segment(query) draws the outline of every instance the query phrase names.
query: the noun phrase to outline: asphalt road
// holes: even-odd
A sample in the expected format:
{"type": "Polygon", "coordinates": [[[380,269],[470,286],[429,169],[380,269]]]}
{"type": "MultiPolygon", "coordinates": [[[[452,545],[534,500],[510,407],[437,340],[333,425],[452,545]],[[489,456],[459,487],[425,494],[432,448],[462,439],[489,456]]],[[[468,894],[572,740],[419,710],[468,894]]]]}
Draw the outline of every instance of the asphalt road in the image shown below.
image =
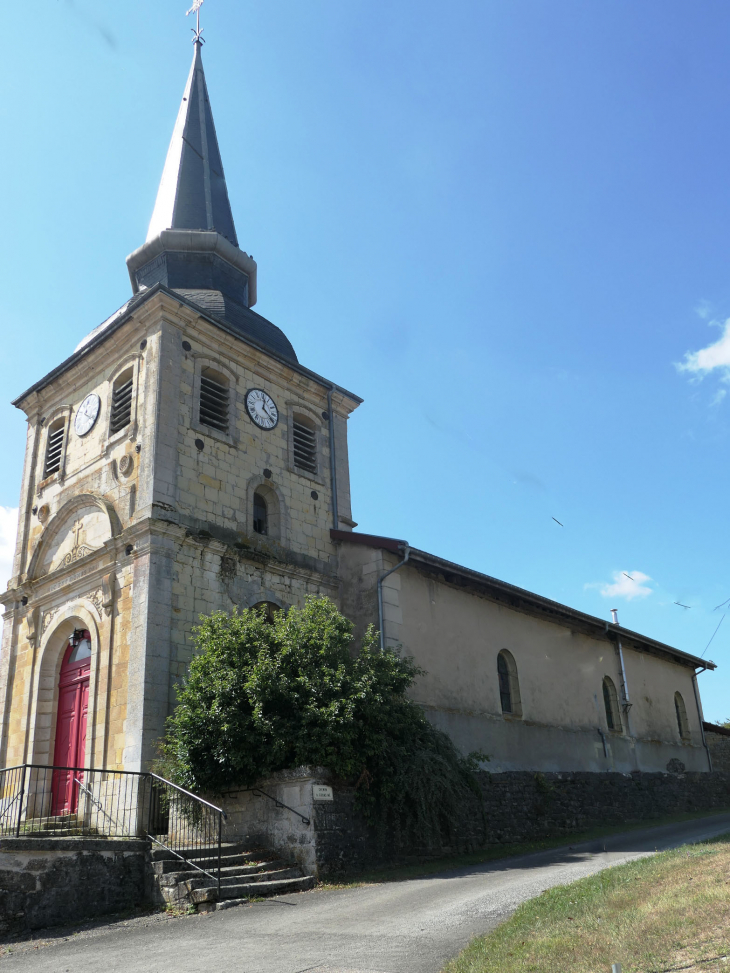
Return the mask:
{"type": "Polygon", "coordinates": [[[414,880],[357,888],[290,895],[210,914],[175,920],[113,926],[48,946],[4,956],[0,965],[6,973],[169,973],[422,973],[436,973],[476,935],[486,933],[507,918],[522,902],[555,885],[565,884],[610,866],[682,844],[730,832],[730,813],[621,835],[585,844],[511,858],[414,880]]]}

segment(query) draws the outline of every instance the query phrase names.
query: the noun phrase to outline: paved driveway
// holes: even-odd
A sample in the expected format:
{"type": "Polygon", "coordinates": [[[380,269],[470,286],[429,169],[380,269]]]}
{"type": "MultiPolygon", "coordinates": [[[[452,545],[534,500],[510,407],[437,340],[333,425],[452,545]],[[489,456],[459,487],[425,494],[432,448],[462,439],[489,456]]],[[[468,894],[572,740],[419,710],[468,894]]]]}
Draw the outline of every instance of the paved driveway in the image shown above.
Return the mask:
{"type": "Polygon", "coordinates": [[[8,955],[0,961],[3,973],[166,973],[391,973],[435,973],[475,935],[485,933],[507,918],[520,903],[553,886],[570,882],[615,864],[682,844],[730,832],[730,813],[551,851],[531,854],[415,880],[358,888],[285,896],[251,905],[179,920],[114,927],[29,952],[8,955]]]}

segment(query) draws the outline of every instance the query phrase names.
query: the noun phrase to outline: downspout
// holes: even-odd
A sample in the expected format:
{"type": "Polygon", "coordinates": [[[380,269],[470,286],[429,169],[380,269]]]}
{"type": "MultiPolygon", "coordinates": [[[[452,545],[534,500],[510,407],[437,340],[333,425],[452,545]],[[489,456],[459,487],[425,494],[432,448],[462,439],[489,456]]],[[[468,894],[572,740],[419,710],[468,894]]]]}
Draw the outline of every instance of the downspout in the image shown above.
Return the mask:
{"type": "Polygon", "coordinates": [[[334,416],[332,406],[332,394],[335,387],[329,386],[327,393],[327,397],[329,429],[330,461],[331,488],[332,494],[333,524],[334,530],[339,530],[338,497],[337,488],[336,465],[335,439],[334,430],[334,416]]]}
{"type": "MultiPolygon", "coordinates": [[[[692,682],[699,722],[702,741],[707,754],[709,770],[711,772],[713,771],[712,760],[710,750],[705,735],[703,723],[703,716],[698,688],[696,672],[693,671],[692,682]]],[[[704,667],[702,671],[707,671],[704,667]]]]}
{"type": "Polygon", "coordinates": [[[405,542],[405,555],[402,561],[379,577],[377,586],[380,636],[380,648],[381,654],[385,649],[384,622],[383,591],[383,582],[388,576],[397,571],[406,564],[409,559],[410,551],[409,543],[405,542]]]}
{"type": "MultiPolygon", "coordinates": [[[[616,644],[620,667],[621,684],[623,701],[623,708],[626,716],[627,728],[631,736],[629,721],[629,710],[631,706],[623,654],[621,639],[617,632],[617,640],[616,644]]],[[[611,612],[614,625],[619,626],[618,617],[618,611],[612,608],[611,612]]]]}

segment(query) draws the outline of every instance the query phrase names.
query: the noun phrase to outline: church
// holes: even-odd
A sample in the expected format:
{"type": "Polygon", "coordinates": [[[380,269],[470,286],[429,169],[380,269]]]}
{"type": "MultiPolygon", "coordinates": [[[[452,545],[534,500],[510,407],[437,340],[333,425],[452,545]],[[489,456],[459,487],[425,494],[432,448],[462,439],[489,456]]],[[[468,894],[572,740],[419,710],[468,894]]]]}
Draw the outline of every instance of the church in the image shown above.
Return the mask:
{"type": "Polygon", "coordinates": [[[355,624],[358,635],[372,622],[381,633],[381,643],[410,656],[426,672],[413,687],[413,697],[464,753],[478,749],[490,754],[489,771],[711,771],[696,674],[715,665],[609,622],[411,547],[404,539],[363,534],[353,519],[348,459],[348,418],[363,402],[356,394],[305,367],[283,330],[254,311],[257,298],[257,263],[239,246],[198,41],[170,145],[146,242],[127,258],[132,297],[85,337],[69,357],[13,401],[28,419],[13,577],[5,593],[0,671],[0,767],[33,764],[135,771],[148,769],[192,656],[191,631],[201,613],[262,605],[267,612],[302,604],[308,595],[327,595],[355,624]]]}

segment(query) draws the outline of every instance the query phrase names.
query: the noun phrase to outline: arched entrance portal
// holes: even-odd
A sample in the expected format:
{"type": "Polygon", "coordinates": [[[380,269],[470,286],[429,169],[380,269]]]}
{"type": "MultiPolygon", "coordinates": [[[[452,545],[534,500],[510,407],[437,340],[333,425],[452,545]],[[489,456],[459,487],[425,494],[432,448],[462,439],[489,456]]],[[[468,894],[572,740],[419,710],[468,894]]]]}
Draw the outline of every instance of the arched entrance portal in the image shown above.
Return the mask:
{"type": "MultiPolygon", "coordinates": [[[[88,630],[76,630],[69,640],[62,664],[59,683],[58,712],[55,737],[54,766],[58,768],[83,768],[85,757],[91,654],[91,638],[88,630]]],[[[75,813],[78,805],[79,787],[75,780],[82,780],[82,775],[72,770],[56,770],[53,775],[52,796],[52,816],[75,813]]]]}

